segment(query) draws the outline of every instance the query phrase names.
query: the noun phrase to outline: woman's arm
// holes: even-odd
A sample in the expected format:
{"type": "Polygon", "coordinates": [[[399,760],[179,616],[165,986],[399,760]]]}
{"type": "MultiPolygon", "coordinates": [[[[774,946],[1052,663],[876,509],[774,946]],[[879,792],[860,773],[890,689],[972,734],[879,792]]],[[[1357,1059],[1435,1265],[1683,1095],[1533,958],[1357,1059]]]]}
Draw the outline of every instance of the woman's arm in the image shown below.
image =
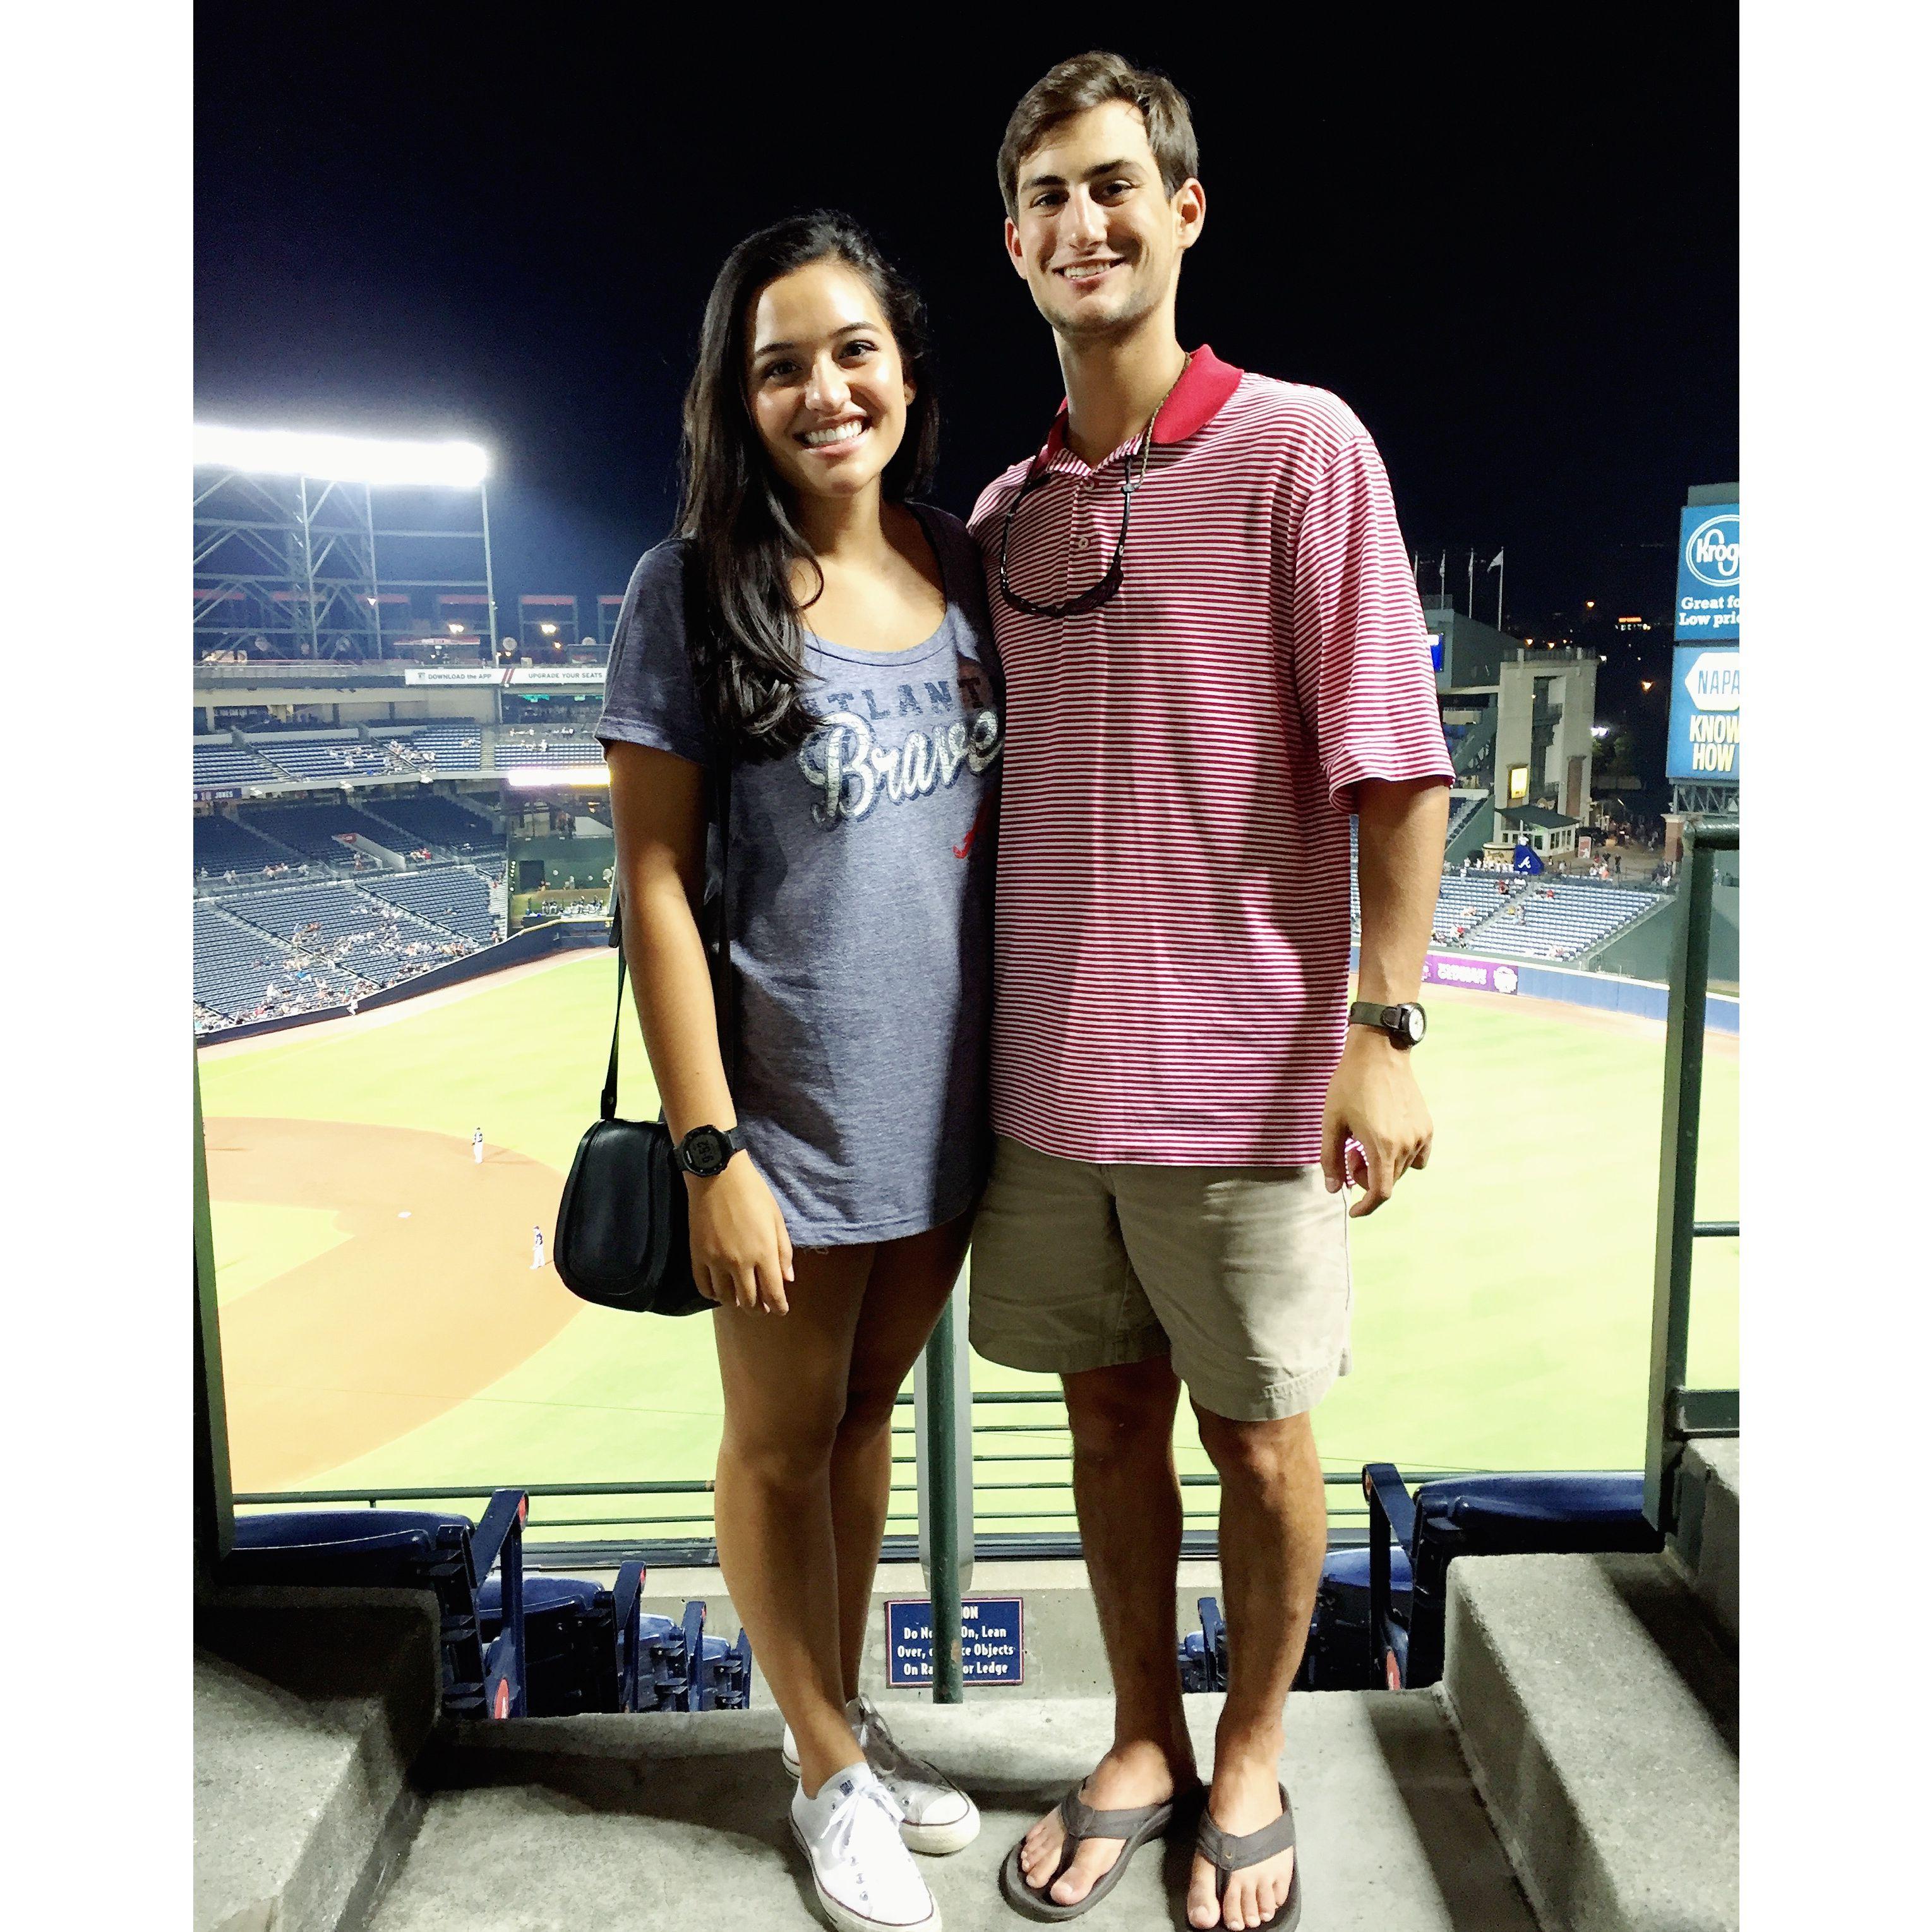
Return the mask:
{"type": "MultiPolygon", "coordinates": [[[[680,1139],[700,1124],[730,1129],[737,1120],[721,1057],[710,970],[694,910],[701,902],[705,831],[702,767],[672,754],[621,741],[607,745],[624,940],[643,1035],[672,1135],[680,1139]]],[[[782,1213],[748,1153],[740,1153],[715,1177],[687,1176],[694,1279],[707,1298],[785,1312],[784,1284],[792,1278],[792,1251],[782,1213]]]]}

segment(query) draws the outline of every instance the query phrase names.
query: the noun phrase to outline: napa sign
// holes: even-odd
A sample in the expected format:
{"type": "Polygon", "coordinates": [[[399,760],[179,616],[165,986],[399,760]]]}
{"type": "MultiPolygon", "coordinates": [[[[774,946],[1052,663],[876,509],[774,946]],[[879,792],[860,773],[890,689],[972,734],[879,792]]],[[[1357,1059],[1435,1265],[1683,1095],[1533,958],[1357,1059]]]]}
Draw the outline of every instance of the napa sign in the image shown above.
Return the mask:
{"type": "Polygon", "coordinates": [[[1670,780],[1735,785],[1741,776],[1742,653],[1736,646],[1709,649],[1678,646],[1676,649],[1666,775],[1670,780]]]}
{"type": "Polygon", "coordinates": [[[1681,514],[1674,636],[1680,641],[1736,640],[1740,636],[1741,545],[1738,505],[1705,505],[1686,507],[1681,514]]]}

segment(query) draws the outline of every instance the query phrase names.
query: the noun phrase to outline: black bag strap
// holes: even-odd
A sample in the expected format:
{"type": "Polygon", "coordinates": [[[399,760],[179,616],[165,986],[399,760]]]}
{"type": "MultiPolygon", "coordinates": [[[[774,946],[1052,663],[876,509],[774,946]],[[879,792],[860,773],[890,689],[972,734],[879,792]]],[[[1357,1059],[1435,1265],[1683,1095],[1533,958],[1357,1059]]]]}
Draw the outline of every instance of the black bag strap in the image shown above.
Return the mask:
{"type": "MultiPolygon", "coordinates": [[[[707,951],[721,1057],[728,1081],[731,1078],[735,1061],[735,1004],[731,998],[729,917],[730,825],[733,764],[728,749],[714,756],[706,768],[706,826],[716,830],[719,855],[715,900],[707,893],[701,904],[702,936],[707,951]]],[[[614,870],[610,909],[610,944],[618,952],[616,1001],[608,1066],[600,1102],[600,1120],[615,1118],[618,1089],[620,1043],[624,1007],[627,963],[623,943],[620,880],[614,870]]],[[[685,609],[688,638],[694,622],[704,621],[694,580],[697,574],[688,548],[685,556],[685,609]]],[[[702,863],[709,882],[709,830],[702,863]]]]}
{"type": "MultiPolygon", "coordinates": [[[[728,1080],[734,1063],[735,1033],[734,1004],[730,996],[730,938],[728,914],[730,766],[706,767],[707,826],[717,828],[720,856],[716,898],[708,898],[703,910],[711,932],[703,935],[708,957],[721,1055],[728,1080]]],[[[621,892],[614,877],[610,945],[618,951],[616,999],[609,1060],[600,1102],[600,1119],[608,1120],[615,1118],[618,1088],[621,1025],[624,1012],[627,963],[623,941],[621,892]]]]}

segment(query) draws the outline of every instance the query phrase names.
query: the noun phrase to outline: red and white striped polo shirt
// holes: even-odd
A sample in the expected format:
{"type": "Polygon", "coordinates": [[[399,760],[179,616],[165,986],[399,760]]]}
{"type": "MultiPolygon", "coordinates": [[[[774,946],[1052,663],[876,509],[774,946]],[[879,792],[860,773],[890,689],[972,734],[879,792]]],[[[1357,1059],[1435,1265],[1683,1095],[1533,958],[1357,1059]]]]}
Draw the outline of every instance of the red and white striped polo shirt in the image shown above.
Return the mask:
{"type": "Polygon", "coordinates": [[[1359,419],[1331,393],[1235,370],[1202,347],[1157,418],[1145,479],[1133,495],[1123,587],[1100,609],[1058,620],[1028,616],[1004,602],[998,587],[1000,528],[1012,496],[1035,464],[1048,476],[1018,506],[1008,553],[1012,587],[1034,602],[1064,602],[1102,574],[1118,535],[1126,444],[1092,470],[1064,444],[1064,410],[1039,457],[1010,468],[982,494],[970,524],[985,552],[1006,702],[997,877],[992,1101],[995,1130],[1063,1158],[1166,1164],[1302,1165],[1318,1162],[1322,1106],[1344,1035],[1349,943],[1349,824],[1361,779],[1451,778],[1420,608],[1382,460],[1359,419]]]}

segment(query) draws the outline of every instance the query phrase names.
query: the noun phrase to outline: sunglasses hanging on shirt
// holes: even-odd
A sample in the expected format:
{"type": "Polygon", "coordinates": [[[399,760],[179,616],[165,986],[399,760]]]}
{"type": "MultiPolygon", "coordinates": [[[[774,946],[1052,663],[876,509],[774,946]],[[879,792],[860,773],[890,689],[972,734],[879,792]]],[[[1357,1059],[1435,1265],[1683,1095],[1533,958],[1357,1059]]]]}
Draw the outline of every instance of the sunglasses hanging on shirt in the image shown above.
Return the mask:
{"type": "MultiPolygon", "coordinates": [[[[1012,588],[1009,577],[1008,546],[1012,522],[1020,503],[1031,491],[1045,484],[1052,472],[1036,460],[1010,501],[1002,524],[998,561],[998,583],[1002,596],[1010,606],[1029,615],[1051,619],[1082,614],[1104,606],[1117,595],[1124,580],[1125,553],[1132,495],[1144,478],[1150,457],[1155,424],[1180,380],[1179,376],[1154,411],[1141,436],[1138,450],[1129,456],[1122,472],[1122,521],[1113,555],[1106,571],[1094,584],[1070,599],[1058,603],[1038,602],[1023,596],[1012,588]]],[[[1190,355],[1180,372],[1184,376],[1190,355]]]]}

